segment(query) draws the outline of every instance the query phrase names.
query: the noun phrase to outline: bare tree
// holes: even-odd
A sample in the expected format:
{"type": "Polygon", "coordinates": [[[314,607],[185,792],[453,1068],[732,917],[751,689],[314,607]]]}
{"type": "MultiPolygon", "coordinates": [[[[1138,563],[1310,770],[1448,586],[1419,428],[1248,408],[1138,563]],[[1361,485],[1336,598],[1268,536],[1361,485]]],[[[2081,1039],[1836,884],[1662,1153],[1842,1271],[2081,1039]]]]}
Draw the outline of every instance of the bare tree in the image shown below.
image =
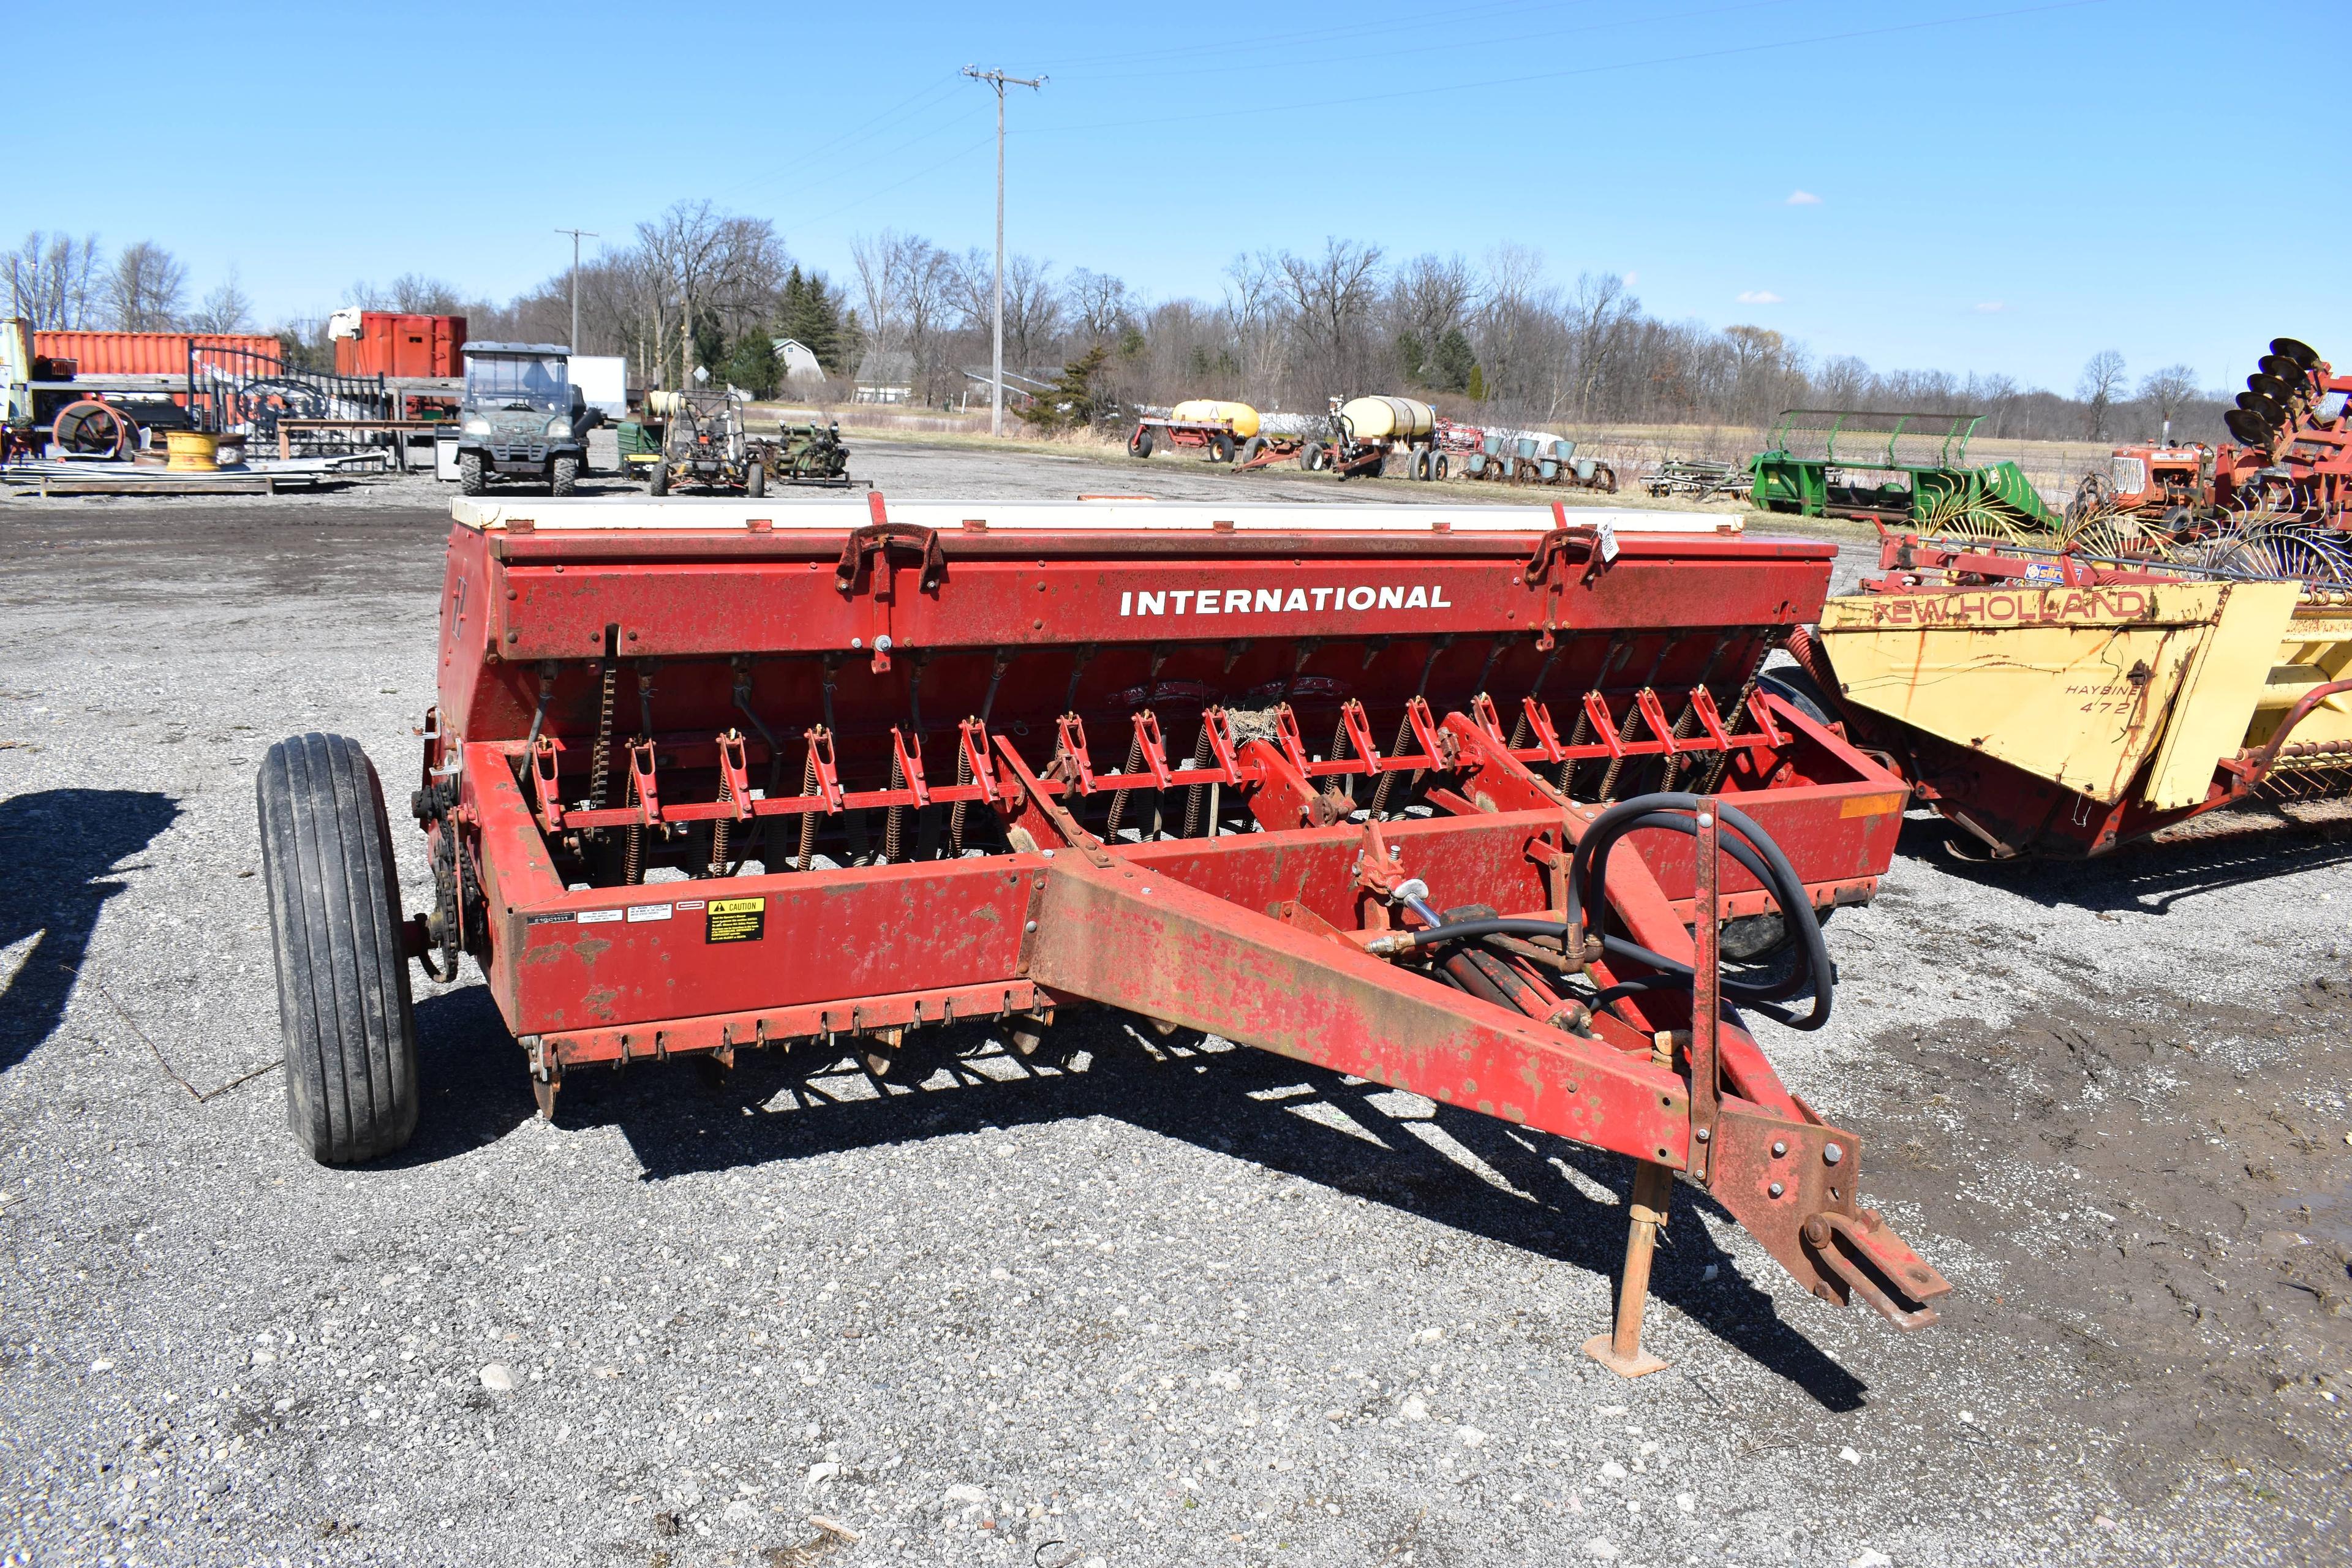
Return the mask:
{"type": "Polygon", "coordinates": [[[1371,369],[1368,326],[1380,289],[1381,249],[1372,245],[1330,237],[1321,256],[1301,257],[1285,251],[1275,260],[1278,282],[1292,310],[1291,323],[1301,348],[1299,367],[1317,387],[1307,395],[1355,395],[1371,369]]]}
{"type": "Polygon", "coordinates": [[[92,324],[95,283],[100,254],[94,234],[78,240],[63,232],[47,236],[35,230],[5,261],[12,313],[26,319],[37,330],[70,330],[92,324]]]}
{"type": "Polygon", "coordinates": [[[1640,301],[1630,293],[1622,275],[1587,271],[1580,274],[1569,302],[1570,353],[1574,355],[1577,375],[1575,413],[1580,419],[1592,416],[1596,402],[1626,346],[1630,327],[1640,318],[1640,301]]]}
{"type": "Polygon", "coordinates": [[[906,354],[914,395],[926,404],[945,401],[952,372],[947,361],[947,330],[957,310],[959,268],[953,259],[926,238],[887,229],[878,235],[853,239],[852,256],[865,307],[863,324],[874,351],[884,355],[906,354]]]}
{"type": "MultiPolygon", "coordinates": [[[[639,250],[643,252],[652,278],[658,280],[654,364],[661,363],[674,329],[683,326],[689,336],[707,321],[725,333],[734,334],[771,315],[788,259],[770,221],[726,215],[707,199],[676,202],[657,218],[636,225],[639,250]]],[[[678,385],[691,377],[693,353],[678,342],[678,385]]]]}
{"type": "Polygon", "coordinates": [[[2155,371],[2143,379],[2138,389],[2138,399],[2154,408],[2161,420],[2164,442],[2169,445],[2171,425],[2176,416],[2199,395],[2195,369],[2188,364],[2177,363],[2155,371]]]}
{"type": "Polygon", "coordinates": [[[1126,284],[1118,278],[1081,268],[1073,272],[1063,294],[1075,329],[1090,342],[1103,342],[1117,337],[1131,321],[1132,300],[1126,284]]]}
{"type": "Polygon", "coordinates": [[[243,294],[236,270],[233,267],[226,279],[206,295],[199,310],[191,317],[188,323],[191,330],[198,332],[226,334],[245,331],[251,324],[250,300],[243,294]]]}
{"type": "Polygon", "coordinates": [[[1477,280],[1459,255],[1444,258],[1426,253],[1403,264],[1391,278],[1386,301],[1386,325],[1395,365],[1408,382],[1436,388],[1447,384],[1445,374],[1437,363],[1438,351],[1450,333],[1462,331],[1476,297],[1477,280]]]}
{"type": "Polygon", "coordinates": [[[107,318],[117,330],[137,331],[166,331],[176,322],[185,289],[186,269],[169,251],[149,239],[126,246],[117,256],[105,283],[107,318]]]}
{"type": "Polygon", "coordinates": [[[2107,417],[2118,393],[2125,384],[2126,363],[2120,352],[2110,349],[2095,353],[2086,363],[2078,383],[2077,395],[2085,405],[2085,414],[2090,437],[2095,441],[2105,438],[2107,417]]]}
{"type": "Polygon", "coordinates": [[[1063,319],[1060,297],[1050,278],[1051,263],[1017,254],[1007,258],[1005,286],[1005,331],[1015,365],[1034,368],[1040,355],[1058,333],[1063,319]]]}
{"type": "Polygon", "coordinates": [[[1279,389],[1286,376],[1285,345],[1288,335],[1283,309],[1280,268],[1269,253],[1238,254],[1227,267],[1223,315],[1238,350],[1244,385],[1279,389]]]}

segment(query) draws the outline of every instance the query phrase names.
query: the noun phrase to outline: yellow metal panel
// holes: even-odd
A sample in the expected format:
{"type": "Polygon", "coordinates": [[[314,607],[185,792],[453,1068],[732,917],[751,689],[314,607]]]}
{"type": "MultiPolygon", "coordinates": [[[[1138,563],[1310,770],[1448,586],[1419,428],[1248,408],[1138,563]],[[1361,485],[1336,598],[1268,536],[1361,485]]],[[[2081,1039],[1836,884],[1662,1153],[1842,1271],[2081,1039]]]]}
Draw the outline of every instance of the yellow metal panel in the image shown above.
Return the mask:
{"type": "Polygon", "coordinates": [[[2189,668],[2142,798],[2153,808],[2164,810],[2197,804],[2207,796],[2218,759],[2235,754],[2245,742],[2249,726],[2294,613],[2303,584],[2292,582],[2248,583],[2223,584],[2216,625],[2201,644],[2189,668]]]}
{"type": "Polygon", "coordinates": [[[1856,595],[1830,600],[1819,626],[1845,700],[2048,779],[2105,804],[2120,798],[2157,746],[2188,668],[2218,616],[2223,588],[2216,584],[2154,584],[2095,588],[1997,588],[1917,595],[1856,595]]]}

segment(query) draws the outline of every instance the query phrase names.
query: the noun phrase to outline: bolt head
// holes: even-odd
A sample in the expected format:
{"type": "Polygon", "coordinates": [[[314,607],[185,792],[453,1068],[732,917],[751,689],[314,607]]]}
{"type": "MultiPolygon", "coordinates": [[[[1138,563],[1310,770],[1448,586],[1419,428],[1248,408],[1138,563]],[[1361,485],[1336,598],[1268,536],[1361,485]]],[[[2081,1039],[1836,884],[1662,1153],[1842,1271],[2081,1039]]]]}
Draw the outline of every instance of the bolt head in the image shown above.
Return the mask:
{"type": "Polygon", "coordinates": [[[1838,1144],[1832,1142],[1825,1145],[1822,1156],[1826,1164],[1832,1166],[1839,1164],[1843,1158],[1843,1150],[1838,1144]]]}
{"type": "Polygon", "coordinates": [[[850,646],[853,650],[863,649],[863,637],[853,637],[850,646]]]}
{"type": "Polygon", "coordinates": [[[1771,1152],[1774,1157],[1782,1157],[1787,1153],[1788,1146],[1785,1141],[1780,1141],[1776,1140],[1771,1146],[1771,1152]]]}
{"type": "Polygon", "coordinates": [[[877,650],[887,651],[894,646],[892,638],[887,634],[879,634],[876,639],[875,646],[877,650]]]}
{"type": "Polygon", "coordinates": [[[1713,820],[1710,815],[1701,812],[1696,818],[1697,826],[1712,826],[1713,820]]]}
{"type": "Polygon", "coordinates": [[[1777,1182],[1770,1184],[1768,1190],[1769,1195],[1773,1198],[1777,1199],[1782,1196],[1785,1189],[1782,1184],[1777,1182]]]}
{"type": "Polygon", "coordinates": [[[1036,921],[1033,920],[1025,922],[1024,930],[1028,932],[1034,932],[1037,928],[1036,921]]]}
{"type": "Polygon", "coordinates": [[[1711,1130],[1702,1127],[1695,1131],[1694,1136],[1696,1141],[1703,1144],[1711,1142],[1711,1130]]]}

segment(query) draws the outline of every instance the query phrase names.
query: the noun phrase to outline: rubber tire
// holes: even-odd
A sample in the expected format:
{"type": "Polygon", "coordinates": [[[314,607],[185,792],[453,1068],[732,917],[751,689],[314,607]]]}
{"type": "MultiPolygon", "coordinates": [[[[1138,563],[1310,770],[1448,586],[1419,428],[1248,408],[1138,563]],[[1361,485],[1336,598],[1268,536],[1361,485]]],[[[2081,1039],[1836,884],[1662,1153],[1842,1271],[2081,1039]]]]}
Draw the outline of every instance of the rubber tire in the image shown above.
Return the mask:
{"type": "Polygon", "coordinates": [[[1612,467],[1606,464],[1597,465],[1593,487],[1612,495],[1618,493],[1618,480],[1612,467]]]}
{"type": "Polygon", "coordinates": [[[1301,447],[1297,460],[1301,469],[1309,472],[1318,471],[1322,465],[1322,449],[1320,444],[1310,441],[1301,447]]]}
{"type": "Polygon", "coordinates": [[[1432,453],[1430,478],[1434,481],[1445,481],[1450,476],[1450,462],[1447,454],[1441,452],[1432,453]]]}
{"type": "Polygon", "coordinates": [[[1388,458],[1388,454],[1383,450],[1368,465],[1356,470],[1352,477],[1362,479],[1381,479],[1385,477],[1388,458]]]}
{"type": "Polygon", "coordinates": [[[767,476],[764,465],[755,462],[750,466],[746,478],[745,493],[747,497],[754,499],[763,498],[766,492],[766,483],[767,476]]]}
{"type": "Polygon", "coordinates": [[[257,815],[278,977],[289,1123],[298,1141],[321,1164],[345,1164],[374,1159],[404,1147],[414,1132],[420,1107],[415,1029],[388,821],[378,775],[359,744],[347,737],[312,732],[271,746],[257,778],[257,815]]]}
{"type": "Polygon", "coordinates": [[[1251,462],[1265,453],[1267,444],[1264,437],[1252,437],[1245,441],[1239,450],[1237,461],[1244,464],[1251,462]]]}
{"type": "Polygon", "coordinates": [[[1139,459],[1148,460],[1152,455],[1154,448],[1154,441],[1151,431],[1139,427],[1130,439],[1129,446],[1130,454],[1139,459]]]}
{"type": "Polygon", "coordinates": [[[487,492],[488,485],[485,460],[479,454],[461,454],[459,461],[461,493],[470,496],[480,496],[487,492]]]}
{"type": "Polygon", "coordinates": [[[1767,670],[1758,677],[1758,685],[1785,700],[1819,724],[1828,727],[1840,723],[1835,702],[1801,666],[1786,665],[1767,670]]]}
{"type": "Polygon", "coordinates": [[[577,458],[562,457],[552,459],[551,465],[551,494],[555,497],[569,497],[575,494],[580,463],[577,458]]]}
{"type": "Polygon", "coordinates": [[[652,467],[649,479],[649,493],[655,497],[666,497],[669,491],[669,474],[666,461],[658,462],[652,467]]]}
{"type": "Polygon", "coordinates": [[[1220,433],[1212,437],[1212,462],[1229,464],[1234,461],[1235,447],[1231,435],[1220,433]]]}

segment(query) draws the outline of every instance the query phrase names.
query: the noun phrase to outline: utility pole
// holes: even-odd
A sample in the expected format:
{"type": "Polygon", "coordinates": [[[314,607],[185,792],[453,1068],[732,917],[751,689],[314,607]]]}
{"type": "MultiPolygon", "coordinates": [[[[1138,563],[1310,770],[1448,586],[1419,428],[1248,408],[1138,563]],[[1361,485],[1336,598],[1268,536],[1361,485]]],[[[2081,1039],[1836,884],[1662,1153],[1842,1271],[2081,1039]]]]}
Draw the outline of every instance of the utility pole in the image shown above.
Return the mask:
{"type": "Polygon", "coordinates": [[[961,74],[992,85],[996,97],[996,238],[992,371],[992,436],[1001,437],[1003,433],[1004,174],[1004,88],[1009,84],[1040,89],[1049,78],[1024,79],[1008,77],[1001,68],[984,72],[967,65],[961,74]]]}
{"type": "Polygon", "coordinates": [[[567,346],[574,353],[579,353],[579,302],[580,244],[582,237],[602,237],[597,232],[559,228],[554,232],[571,235],[574,242],[574,255],[571,276],[571,338],[567,346]]]}

